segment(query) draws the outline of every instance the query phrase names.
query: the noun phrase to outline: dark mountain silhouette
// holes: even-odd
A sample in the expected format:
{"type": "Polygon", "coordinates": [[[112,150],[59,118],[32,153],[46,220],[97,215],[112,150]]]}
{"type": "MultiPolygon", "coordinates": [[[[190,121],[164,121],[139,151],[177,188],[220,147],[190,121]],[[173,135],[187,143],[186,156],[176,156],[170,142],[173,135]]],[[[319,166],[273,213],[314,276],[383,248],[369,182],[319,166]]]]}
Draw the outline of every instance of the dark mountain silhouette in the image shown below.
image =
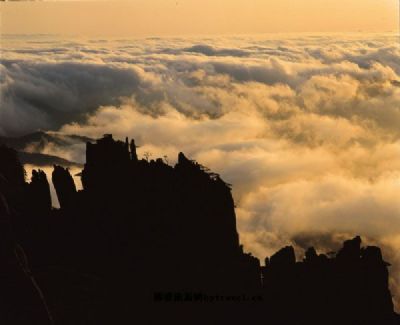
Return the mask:
{"type": "Polygon", "coordinates": [[[60,209],[52,209],[48,181],[43,171],[35,171],[30,183],[25,182],[23,169],[14,150],[0,146],[0,175],[1,259],[2,271],[0,297],[0,324],[257,324],[399,324],[388,287],[388,264],[383,261],[380,249],[376,247],[362,248],[359,236],[345,242],[343,248],[333,257],[318,255],[312,247],[306,253],[303,261],[297,262],[293,247],[285,247],[266,261],[265,267],[261,267],[258,259],[243,251],[236,228],[235,210],[230,187],[220,177],[180,152],[176,166],[169,166],[162,159],[152,160],[138,159],[134,141],[115,141],[109,134],[93,143],[87,142],[87,159],[82,174],[83,190],[78,191],[68,170],[59,166],[54,167],[52,178],[60,204],[60,209]]]}
{"type": "Polygon", "coordinates": [[[284,248],[265,261],[265,267],[262,268],[263,284],[267,305],[272,306],[273,318],[280,318],[283,324],[291,324],[293,319],[286,311],[289,310],[302,320],[301,324],[314,324],[318,318],[322,324],[394,324],[392,297],[388,288],[388,276],[387,263],[383,261],[381,251],[378,247],[361,247],[361,238],[357,236],[353,239],[345,241],[343,247],[334,258],[328,258],[325,254],[318,255],[314,248],[307,249],[303,262],[296,262],[293,247],[284,248]],[[329,321],[324,319],[329,315],[329,321]]]}

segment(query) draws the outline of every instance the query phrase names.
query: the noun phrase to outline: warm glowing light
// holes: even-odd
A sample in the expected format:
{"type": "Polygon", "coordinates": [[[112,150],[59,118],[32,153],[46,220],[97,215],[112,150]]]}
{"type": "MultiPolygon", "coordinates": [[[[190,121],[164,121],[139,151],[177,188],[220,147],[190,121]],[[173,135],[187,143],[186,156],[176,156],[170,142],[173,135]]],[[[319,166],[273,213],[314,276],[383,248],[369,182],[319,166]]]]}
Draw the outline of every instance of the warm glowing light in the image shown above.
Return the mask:
{"type": "Polygon", "coordinates": [[[179,1],[173,0],[132,0],[128,1],[93,1],[13,2],[1,3],[2,33],[39,33],[104,35],[159,35],[261,33],[274,32],[335,32],[354,31],[386,32],[396,30],[397,21],[395,15],[397,3],[393,1],[363,0],[346,1],[342,0],[306,0],[302,1],[282,0],[255,0],[251,1],[239,0],[206,0],[202,1],[192,0],[179,1]]]}

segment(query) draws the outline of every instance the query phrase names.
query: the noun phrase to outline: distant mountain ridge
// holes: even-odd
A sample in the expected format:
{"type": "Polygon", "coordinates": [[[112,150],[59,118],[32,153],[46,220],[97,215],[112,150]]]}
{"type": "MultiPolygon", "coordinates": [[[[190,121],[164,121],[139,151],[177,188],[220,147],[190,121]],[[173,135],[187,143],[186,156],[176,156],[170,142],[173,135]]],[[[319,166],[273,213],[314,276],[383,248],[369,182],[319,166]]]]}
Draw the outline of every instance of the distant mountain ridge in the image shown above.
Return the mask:
{"type": "Polygon", "coordinates": [[[15,149],[18,153],[21,163],[34,165],[40,167],[47,166],[60,165],[66,167],[82,167],[82,164],[53,155],[42,153],[43,150],[49,145],[54,145],[58,147],[67,147],[73,144],[80,143],[93,142],[94,140],[88,137],[76,135],[69,135],[52,132],[39,131],[18,137],[8,137],[0,136],[0,144],[15,149]]]}
{"type": "Polygon", "coordinates": [[[82,167],[83,165],[79,163],[70,161],[56,156],[38,153],[34,153],[19,151],[18,156],[22,164],[27,164],[32,165],[38,167],[42,167],[58,165],[65,167],[82,167]]]}

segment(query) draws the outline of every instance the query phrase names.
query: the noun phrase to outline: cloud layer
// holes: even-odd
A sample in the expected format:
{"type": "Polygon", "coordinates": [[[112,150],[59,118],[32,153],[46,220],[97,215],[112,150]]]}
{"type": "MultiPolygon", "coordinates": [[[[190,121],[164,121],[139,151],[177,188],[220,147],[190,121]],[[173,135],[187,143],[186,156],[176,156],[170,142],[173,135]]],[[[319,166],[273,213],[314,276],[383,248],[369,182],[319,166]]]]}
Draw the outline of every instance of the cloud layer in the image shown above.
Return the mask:
{"type": "MultiPolygon", "coordinates": [[[[167,156],[172,164],[180,150],[221,174],[226,181],[233,184],[241,239],[248,250],[262,258],[283,245],[294,244],[298,251],[312,244],[320,250],[335,250],[344,238],[358,234],[363,236],[367,242],[385,247],[386,258],[392,262],[392,286],[399,289],[400,256],[398,252],[400,241],[400,51],[391,35],[293,36],[281,37],[257,37],[197,39],[90,40],[70,41],[43,36],[27,41],[19,37],[10,37],[2,60],[1,73],[2,105],[0,111],[0,133],[4,135],[21,134],[38,128],[93,137],[112,132],[117,137],[133,136],[141,147],[139,153],[149,152],[154,156],[167,156]]],[[[66,157],[82,155],[82,149],[68,148],[47,148],[46,154],[53,151],[66,157]]]]}

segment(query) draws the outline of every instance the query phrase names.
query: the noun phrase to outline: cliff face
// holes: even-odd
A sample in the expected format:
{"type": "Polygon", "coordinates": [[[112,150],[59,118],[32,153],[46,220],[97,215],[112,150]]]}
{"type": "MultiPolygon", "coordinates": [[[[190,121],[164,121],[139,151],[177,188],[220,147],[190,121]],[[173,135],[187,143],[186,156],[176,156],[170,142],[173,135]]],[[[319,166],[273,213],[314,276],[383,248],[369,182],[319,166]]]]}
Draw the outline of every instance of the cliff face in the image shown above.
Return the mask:
{"type": "MultiPolygon", "coordinates": [[[[82,173],[83,190],[78,191],[68,170],[56,165],[52,177],[61,208],[51,209],[49,183],[44,172],[36,171],[30,184],[25,183],[23,170],[12,150],[0,147],[0,176],[0,190],[4,199],[0,209],[4,215],[11,216],[5,222],[11,230],[2,242],[3,251],[2,260],[16,260],[13,250],[17,245],[22,247],[30,270],[46,300],[33,297],[26,305],[43,307],[48,312],[36,316],[58,324],[118,324],[135,322],[151,324],[168,323],[202,324],[219,323],[248,324],[262,322],[272,324],[397,324],[388,285],[387,264],[383,261],[379,247],[361,248],[361,241],[358,237],[345,243],[343,248],[333,259],[318,254],[310,247],[303,262],[296,262],[293,247],[286,247],[266,261],[266,266],[261,268],[258,260],[249,254],[245,254],[240,246],[233,201],[230,188],[220,177],[180,153],[176,166],[169,166],[160,159],[147,161],[138,159],[134,141],[115,141],[110,134],[94,143],[87,143],[87,160],[82,173]],[[232,303],[228,297],[241,297],[241,302],[232,303]],[[218,302],[210,303],[211,296],[216,298],[218,302]]],[[[14,301],[10,308],[17,312],[21,307],[14,301]]],[[[7,294],[0,293],[2,299],[7,301],[7,294]]],[[[27,295],[22,291],[16,295],[27,295]]]]}
{"type": "MultiPolygon", "coordinates": [[[[235,286],[237,281],[231,271],[232,266],[239,263],[241,254],[235,220],[234,206],[229,187],[218,177],[204,172],[200,165],[190,161],[181,153],[177,165],[171,168],[160,159],[155,161],[137,160],[136,149],[132,144],[130,153],[128,142],[114,141],[109,135],[93,144],[87,144],[87,161],[82,172],[83,192],[78,195],[79,204],[73,214],[79,215],[83,205],[94,210],[93,216],[105,224],[102,235],[120,242],[112,244],[119,250],[126,250],[126,254],[133,257],[130,267],[136,271],[138,267],[133,261],[136,259],[144,262],[143,267],[152,270],[145,272],[150,275],[153,269],[158,274],[151,274],[153,285],[155,280],[159,289],[166,285],[172,288],[202,288],[213,287],[230,288],[235,286]],[[106,226],[112,218],[118,218],[117,222],[110,227],[106,226]],[[160,274],[159,265],[169,265],[160,274]]],[[[115,252],[110,250],[110,255],[115,256],[115,252]]]]}
{"type": "Polygon", "coordinates": [[[48,186],[42,186],[41,174],[37,172],[31,185],[25,184],[24,170],[17,157],[17,153],[13,150],[0,145],[0,267],[0,324],[50,324],[51,314],[49,318],[46,301],[42,299],[40,288],[36,287],[34,280],[21,239],[26,233],[26,228],[22,226],[22,214],[23,206],[27,204],[26,198],[28,193],[32,194],[31,189],[37,187],[39,195],[44,195],[42,200],[34,205],[35,209],[38,205],[46,204],[48,186]]]}

